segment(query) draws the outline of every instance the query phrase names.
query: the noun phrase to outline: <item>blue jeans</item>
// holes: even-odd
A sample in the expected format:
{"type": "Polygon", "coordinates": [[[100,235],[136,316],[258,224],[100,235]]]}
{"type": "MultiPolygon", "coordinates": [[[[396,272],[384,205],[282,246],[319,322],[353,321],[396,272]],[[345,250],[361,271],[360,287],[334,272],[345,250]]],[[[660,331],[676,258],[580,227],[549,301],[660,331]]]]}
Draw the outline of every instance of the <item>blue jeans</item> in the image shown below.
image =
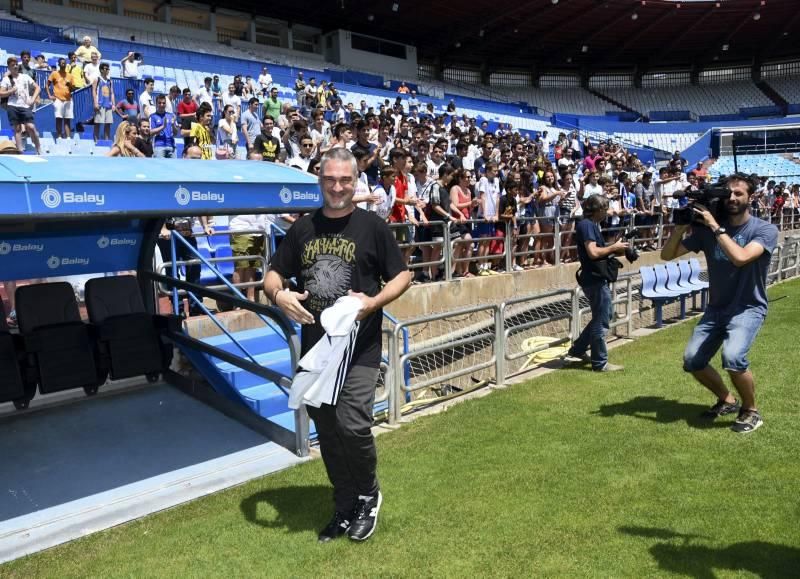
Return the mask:
{"type": "Polygon", "coordinates": [[[604,281],[603,283],[590,285],[582,288],[584,293],[589,300],[592,316],[591,320],[581,333],[570,349],[569,354],[580,357],[586,353],[587,349],[591,349],[591,365],[594,370],[601,370],[608,361],[608,355],[605,339],[610,327],[610,323],[613,311],[611,291],[608,283],[604,281]]]}
{"type": "Polygon", "coordinates": [[[158,146],[154,148],[154,157],[159,158],[173,158],[175,151],[174,147],[158,146]]]}
{"type": "Polygon", "coordinates": [[[684,370],[688,372],[698,371],[706,368],[717,351],[722,347],[722,365],[725,370],[739,373],[744,372],[749,368],[748,352],[765,318],[765,312],[752,308],[744,309],[734,313],[708,308],[696,326],[684,352],[684,370]]]}

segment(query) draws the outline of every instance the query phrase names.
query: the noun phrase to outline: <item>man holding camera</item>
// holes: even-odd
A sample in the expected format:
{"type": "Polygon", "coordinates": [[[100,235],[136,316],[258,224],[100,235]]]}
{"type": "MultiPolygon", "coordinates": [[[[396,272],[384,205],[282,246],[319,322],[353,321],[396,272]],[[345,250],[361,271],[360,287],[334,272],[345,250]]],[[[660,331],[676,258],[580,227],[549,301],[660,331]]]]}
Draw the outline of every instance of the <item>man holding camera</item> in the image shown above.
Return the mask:
{"type": "Polygon", "coordinates": [[[608,199],[602,195],[595,194],[590,196],[583,204],[584,218],[576,224],[576,235],[577,251],[581,266],[576,276],[579,284],[590,303],[592,318],[562,360],[569,364],[591,362],[592,371],[607,372],[623,370],[622,366],[609,364],[605,338],[609,330],[613,311],[610,283],[616,280],[617,271],[621,264],[614,255],[626,255],[630,244],[620,239],[608,247],[598,224],[606,219],[609,205],[608,199]],[[586,353],[589,349],[592,357],[587,358],[586,353]]]}
{"type": "Polygon", "coordinates": [[[755,402],[753,376],[749,369],[748,352],[765,318],[768,306],[766,283],[771,256],[777,245],[778,231],[776,227],[750,214],[751,199],[758,187],[751,177],[742,173],[735,173],[728,178],[725,185],[730,195],[719,201],[725,205],[718,216],[696,202],[690,207],[695,219],[690,236],[683,237],[690,225],[677,225],[661,254],[662,259],[671,260],[690,252],[703,251],[706,257],[709,275],[709,303],[706,311],[696,327],[684,353],[684,370],[691,373],[704,386],[717,396],[717,402],[702,415],[710,420],[736,412],[738,416],[732,427],[733,432],[747,434],[764,424],[755,402]],[[722,363],[741,399],[741,403],[731,394],[720,375],[708,362],[722,346],[722,363]]]}

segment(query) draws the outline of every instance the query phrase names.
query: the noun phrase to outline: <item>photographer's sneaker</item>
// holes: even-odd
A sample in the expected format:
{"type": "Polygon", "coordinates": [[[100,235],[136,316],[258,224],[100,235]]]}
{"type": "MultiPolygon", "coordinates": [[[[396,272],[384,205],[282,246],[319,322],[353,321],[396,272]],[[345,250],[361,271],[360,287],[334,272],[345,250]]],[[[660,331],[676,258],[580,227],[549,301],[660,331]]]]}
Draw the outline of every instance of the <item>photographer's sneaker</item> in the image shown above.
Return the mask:
{"type": "Polygon", "coordinates": [[[754,431],[763,425],[763,420],[758,411],[754,409],[746,410],[742,409],[731,428],[735,432],[741,434],[746,434],[754,431]]]}
{"type": "Polygon", "coordinates": [[[590,363],[591,360],[589,355],[585,354],[577,356],[568,352],[562,356],[561,359],[562,362],[567,365],[574,365],[585,364],[590,363]]]}
{"type": "Polygon", "coordinates": [[[714,420],[722,416],[734,413],[739,412],[740,408],[740,402],[735,398],[733,403],[726,402],[725,400],[719,400],[712,406],[701,414],[701,417],[707,419],[714,420]]]}
{"type": "Polygon", "coordinates": [[[382,501],[382,494],[379,490],[377,496],[369,496],[359,495],[358,502],[353,515],[353,519],[348,534],[351,540],[360,541],[365,541],[373,534],[377,525],[378,516],[382,501]]]}
{"type": "Polygon", "coordinates": [[[318,536],[318,540],[323,543],[331,541],[347,533],[351,526],[352,514],[340,512],[337,511],[331,520],[322,531],[321,530],[318,536]]]}
{"type": "Polygon", "coordinates": [[[613,372],[620,371],[624,370],[624,366],[608,363],[607,363],[602,367],[592,371],[599,372],[613,372]]]}

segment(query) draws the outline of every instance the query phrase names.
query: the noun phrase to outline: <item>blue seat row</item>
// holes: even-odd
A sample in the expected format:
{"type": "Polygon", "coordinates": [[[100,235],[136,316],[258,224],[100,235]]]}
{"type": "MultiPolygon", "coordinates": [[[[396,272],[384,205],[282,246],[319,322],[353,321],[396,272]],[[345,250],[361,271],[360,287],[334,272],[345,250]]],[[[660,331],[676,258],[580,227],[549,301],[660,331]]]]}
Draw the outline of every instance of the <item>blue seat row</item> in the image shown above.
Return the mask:
{"type": "Polygon", "coordinates": [[[701,308],[705,309],[708,283],[700,279],[701,267],[699,262],[696,258],[692,259],[640,267],[639,271],[642,279],[641,297],[652,301],[656,310],[656,327],[660,328],[663,324],[663,305],[680,300],[680,319],[684,319],[686,315],[686,298],[701,295],[701,308]]]}

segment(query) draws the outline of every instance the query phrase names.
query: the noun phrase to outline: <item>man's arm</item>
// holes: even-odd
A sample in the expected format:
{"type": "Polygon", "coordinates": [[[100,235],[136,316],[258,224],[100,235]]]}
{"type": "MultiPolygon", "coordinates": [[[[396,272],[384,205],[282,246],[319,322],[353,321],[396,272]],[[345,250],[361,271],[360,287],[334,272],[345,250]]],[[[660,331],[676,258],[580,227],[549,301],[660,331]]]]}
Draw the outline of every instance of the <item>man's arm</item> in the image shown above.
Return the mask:
{"type": "Polygon", "coordinates": [[[200,221],[204,231],[209,236],[214,234],[214,230],[212,226],[210,225],[208,220],[208,216],[200,216],[200,221]]]}
{"type": "MultiPolygon", "coordinates": [[[[743,247],[739,245],[726,233],[717,236],[717,241],[720,247],[734,266],[739,267],[743,267],[756,260],[763,254],[766,247],[757,241],[752,241],[743,247]]],[[[720,227],[710,212],[706,210],[701,210],[696,208],[695,212],[702,216],[705,224],[712,232],[720,227]]]]}
{"type": "Polygon", "coordinates": [[[687,225],[676,225],[666,244],[662,249],[661,254],[661,259],[668,261],[683,256],[690,251],[681,243],[683,235],[687,230],[689,226],[687,225]]]}
{"type": "Polygon", "coordinates": [[[626,249],[628,248],[629,244],[620,240],[609,246],[599,247],[594,240],[585,241],[585,248],[590,259],[594,261],[605,258],[612,255],[624,255],[626,249]]]}
{"type": "Polygon", "coordinates": [[[362,307],[357,317],[358,320],[362,320],[374,312],[384,307],[401,296],[411,285],[413,278],[412,272],[408,270],[404,270],[391,279],[375,297],[369,297],[362,293],[358,293],[350,291],[348,295],[359,297],[362,302],[362,307]]]}

